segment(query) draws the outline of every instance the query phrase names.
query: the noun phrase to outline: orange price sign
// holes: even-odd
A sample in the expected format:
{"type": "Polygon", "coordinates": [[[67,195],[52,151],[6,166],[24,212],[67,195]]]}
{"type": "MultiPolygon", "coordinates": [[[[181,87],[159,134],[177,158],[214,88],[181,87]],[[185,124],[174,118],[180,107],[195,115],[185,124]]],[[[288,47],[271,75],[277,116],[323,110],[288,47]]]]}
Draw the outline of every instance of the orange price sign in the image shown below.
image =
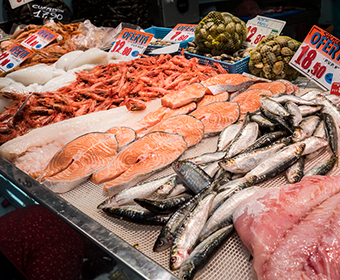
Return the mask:
{"type": "Polygon", "coordinates": [[[163,39],[164,41],[171,42],[181,42],[194,38],[194,34],[195,30],[197,27],[197,25],[189,24],[177,24],[163,39]]]}
{"type": "Polygon", "coordinates": [[[31,50],[24,47],[19,44],[17,44],[13,46],[8,50],[4,52],[0,55],[0,72],[5,72],[9,71],[13,69],[19,65],[30,56],[33,52],[31,50]]]}

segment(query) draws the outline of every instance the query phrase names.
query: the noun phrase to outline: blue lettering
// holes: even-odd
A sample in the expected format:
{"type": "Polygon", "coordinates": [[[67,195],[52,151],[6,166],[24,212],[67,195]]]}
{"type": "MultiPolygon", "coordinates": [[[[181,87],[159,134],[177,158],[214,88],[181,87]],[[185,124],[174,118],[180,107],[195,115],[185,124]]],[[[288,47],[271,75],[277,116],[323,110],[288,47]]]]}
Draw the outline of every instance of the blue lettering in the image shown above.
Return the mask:
{"type": "Polygon", "coordinates": [[[321,34],[320,33],[317,33],[313,34],[313,35],[311,39],[311,44],[314,45],[318,42],[319,42],[320,38],[321,38],[321,34]]]}
{"type": "Polygon", "coordinates": [[[123,39],[128,39],[130,36],[130,32],[126,31],[125,31],[122,36],[123,39]]]}
{"type": "Polygon", "coordinates": [[[135,37],[134,42],[138,43],[139,38],[141,37],[141,34],[135,34],[135,37]]]}
{"type": "Polygon", "coordinates": [[[327,49],[331,47],[330,44],[330,43],[333,44],[333,40],[332,42],[329,38],[327,42],[325,45],[322,50],[323,52],[328,53],[328,50],[327,49]]]}
{"type": "Polygon", "coordinates": [[[325,43],[325,39],[326,39],[328,38],[324,36],[323,35],[321,39],[316,46],[316,50],[317,49],[321,46],[319,45],[324,45],[325,43]]]}
{"type": "Polygon", "coordinates": [[[144,37],[141,42],[142,45],[146,44],[149,38],[149,36],[144,36],[144,37]]]}
{"type": "Polygon", "coordinates": [[[335,43],[334,45],[329,52],[329,55],[333,57],[331,58],[334,59],[335,57],[336,52],[340,49],[340,46],[339,45],[335,43]]]}

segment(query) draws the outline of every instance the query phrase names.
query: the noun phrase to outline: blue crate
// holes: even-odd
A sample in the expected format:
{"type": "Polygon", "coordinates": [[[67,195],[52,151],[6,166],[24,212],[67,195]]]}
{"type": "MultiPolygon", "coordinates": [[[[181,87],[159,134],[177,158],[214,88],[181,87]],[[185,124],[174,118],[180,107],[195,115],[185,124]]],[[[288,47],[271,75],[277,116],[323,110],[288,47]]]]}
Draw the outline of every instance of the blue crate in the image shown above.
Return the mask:
{"type": "MultiPolygon", "coordinates": [[[[148,33],[154,34],[154,38],[159,39],[163,39],[172,29],[173,28],[159,27],[150,27],[144,30],[144,31],[148,33]]],[[[152,41],[147,48],[144,53],[146,54],[155,49],[161,48],[164,46],[152,45],[152,41]]],[[[194,38],[193,38],[180,42],[180,48],[187,48],[188,46],[188,42],[193,41],[194,38]]]]}
{"type": "Polygon", "coordinates": [[[210,58],[209,58],[195,54],[184,52],[185,57],[189,59],[192,58],[198,58],[200,64],[205,65],[209,64],[210,65],[215,65],[213,64],[217,62],[229,73],[238,73],[243,74],[241,73],[245,72],[249,73],[249,64],[250,56],[248,56],[232,64],[233,63],[228,63],[218,60],[210,58]]]}

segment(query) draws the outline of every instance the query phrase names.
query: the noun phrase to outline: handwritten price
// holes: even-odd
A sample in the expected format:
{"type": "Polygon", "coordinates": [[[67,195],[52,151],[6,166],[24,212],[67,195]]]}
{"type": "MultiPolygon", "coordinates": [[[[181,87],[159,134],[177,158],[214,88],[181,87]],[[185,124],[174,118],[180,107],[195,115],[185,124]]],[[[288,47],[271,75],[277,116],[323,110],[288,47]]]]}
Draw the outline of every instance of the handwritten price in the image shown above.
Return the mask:
{"type": "MultiPolygon", "coordinates": [[[[256,33],[257,33],[258,29],[256,26],[252,27],[253,26],[248,26],[248,34],[249,34],[246,40],[248,42],[252,42],[252,39],[256,33]]],[[[258,34],[255,39],[253,43],[256,44],[257,44],[267,35],[258,34]]]]}
{"type": "Polygon", "coordinates": [[[121,49],[122,50],[121,54],[125,56],[129,56],[132,51],[132,48],[130,47],[125,47],[123,50],[123,48],[125,45],[125,41],[121,40],[117,40],[119,41],[116,41],[114,46],[112,50],[111,51],[111,52],[115,52],[120,53],[121,49]]]}
{"type": "MultiPolygon", "coordinates": [[[[299,65],[301,65],[302,68],[306,70],[311,67],[312,64],[317,55],[317,51],[313,49],[310,49],[310,46],[306,45],[300,48],[302,50],[300,54],[294,62],[299,65]]],[[[311,70],[310,73],[320,80],[326,71],[326,66],[320,64],[322,63],[318,62],[313,65],[311,70]]]]}

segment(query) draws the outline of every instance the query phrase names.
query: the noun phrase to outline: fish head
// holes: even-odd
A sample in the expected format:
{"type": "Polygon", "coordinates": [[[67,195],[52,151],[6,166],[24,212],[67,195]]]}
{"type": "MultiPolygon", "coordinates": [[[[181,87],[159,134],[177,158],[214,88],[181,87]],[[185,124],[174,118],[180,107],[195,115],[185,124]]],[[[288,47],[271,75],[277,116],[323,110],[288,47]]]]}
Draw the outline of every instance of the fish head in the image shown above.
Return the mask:
{"type": "Polygon", "coordinates": [[[153,251],[156,252],[160,252],[165,250],[171,247],[172,243],[173,243],[174,237],[172,234],[164,234],[160,236],[159,236],[154,245],[153,251]]]}
{"type": "Polygon", "coordinates": [[[115,206],[114,204],[115,202],[115,198],[116,197],[112,196],[110,197],[101,203],[97,206],[97,209],[109,208],[115,206]]]}
{"type": "Polygon", "coordinates": [[[170,268],[171,270],[175,270],[179,269],[187,258],[188,258],[189,254],[188,250],[180,248],[176,248],[175,250],[172,250],[172,252],[170,260],[170,268]]]}
{"type": "Polygon", "coordinates": [[[183,280],[187,280],[192,279],[194,268],[195,270],[195,263],[194,265],[193,261],[186,261],[181,267],[179,273],[179,279],[183,280]]]}
{"type": "Polygon", "coordinates": [[[304,130],[300,128],[296,128],[293,133],[292,136],[292,141],[294,142],[298,142],[304,139],[306,135],[304,131],[302,131],[304,130]]]}

